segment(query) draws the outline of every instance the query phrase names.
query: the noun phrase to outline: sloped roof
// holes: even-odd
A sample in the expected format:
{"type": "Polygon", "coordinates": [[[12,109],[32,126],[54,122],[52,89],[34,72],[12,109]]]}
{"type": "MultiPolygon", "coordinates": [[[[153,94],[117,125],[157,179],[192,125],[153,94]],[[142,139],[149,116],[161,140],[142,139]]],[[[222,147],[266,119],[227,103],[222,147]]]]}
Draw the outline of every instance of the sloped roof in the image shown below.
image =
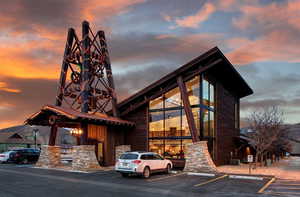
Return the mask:
{"type": "Polygon", "coordinates": [[[70,120],[77,121],[85,120],[94,123],[110,125],[128,126],[132,126],[136,125],[132,122],[115,117],[109,116],[105,114],[101,113],[90,114],[88,113],[82,113],[74,110],[70,108],[63,107],[51,105],[44,105],[41,110],[34,114],[29,117],[25,122],[27,124],[37,124],[38,120],[41,119],[45,119],[45,117],[49,117],[50,115],[55,114],[59,116],[62,116],[70,120]]]}
{"type": "MultiPolygon", "coordinates": [[[[236,92],[236,95],[240,98],[247,96],[253,93],[253,91],[246,82],[236,70],[234,67],[220,50],[217,46],[208,51],[198,57],[183,65],[181,67],[170,73],[153,83],[141,90],[119,103],[118,102],[118,107],[121,112],[126,109],[135,103],[140,101],[142,99],[147,95],[152,95],[156,92],[161,91],[163,87],[167,84],[176,83],[176,78],[181,75],[190,75],[194,73],[197,69],[207,67],[205,66],[211,65],[209,71],[227,88],[231,90],[236,92]]],[[[127,113],[131,111],[129,109],[127,113]]]]}

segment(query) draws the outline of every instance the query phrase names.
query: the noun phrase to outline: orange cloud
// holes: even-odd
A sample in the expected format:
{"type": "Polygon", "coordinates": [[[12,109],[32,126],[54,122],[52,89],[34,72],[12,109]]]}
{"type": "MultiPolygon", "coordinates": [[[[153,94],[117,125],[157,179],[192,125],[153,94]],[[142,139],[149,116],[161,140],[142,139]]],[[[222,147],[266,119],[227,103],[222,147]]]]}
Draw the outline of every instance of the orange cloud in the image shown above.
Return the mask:
{"type": "Polygon", "coordinates": [[[82,20],[86,20],[93,21],[101,19],[124,12],[128,11],[129,7],[135,4],[142,3],[146,1],[144,0],[124,0],[104,1],[94,0],[90,0],[88,1],[81,1],[81,6],[80,6],[82,9],[81,14],[81,18],[82,20]]]}
{"type": "Polygon", "coordinates": [[[18,89],[8,88],[6,83],[4,82],[0,82],[0,91],[4,91],[12,93],[19,93],[22,91],[18,89]]]}
{"type": "Polygon", "coordinates": [[[207,20],[211,14],[215,12],[216,8],[214,5],[210,3],[206,3],[195,15],[188,16],[181,19],[176,19],[175,21],[177,25],[177,26],[182,27],[196,28],[200,25],[199,24],[207,20]]]}

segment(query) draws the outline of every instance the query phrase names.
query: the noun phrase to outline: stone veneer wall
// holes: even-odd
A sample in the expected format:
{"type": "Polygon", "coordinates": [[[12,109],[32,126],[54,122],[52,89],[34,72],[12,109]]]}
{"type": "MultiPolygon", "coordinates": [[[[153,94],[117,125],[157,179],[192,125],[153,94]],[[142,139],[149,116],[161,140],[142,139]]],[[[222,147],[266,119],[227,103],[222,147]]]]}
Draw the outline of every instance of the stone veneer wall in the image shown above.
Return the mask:
{"type": "Polygon", "coordinates": [[[116,146],[115,149],[115,161],[117,161],[121,155],[122,154],[127,151],[131,151],[131,146],[129,145],[118,145],[120,146],[116,146]]]}
{"type": "Polygon", "coordinates": [[[60,165],[61,163],[61,148],[58,146],[52,146],[44,145],[41,147],[41,151],[38,162],[36,164],[37,167],[52,168],[54,168],[60,165]]]}
{"type": "Polygon", "coordinates": [[[72,169],[75,170],[79,170],[86,171],[90,170],[97,169],[101,168],[96,157],[95,150],[95,146],[93,145],[82,145],[78,146],[73,146],[72,155],[73,159],[72,164],[72,169]]]}
{"type": "Polygon", "coordinates": [[[214,163],[211,158],[207,145],[207,141],[201,141],[199,142],[186,144],[185,147],[185,156],[186,162],[185,166],[184,171],[189,172],[217,172],[217,169],[214,163]]]}

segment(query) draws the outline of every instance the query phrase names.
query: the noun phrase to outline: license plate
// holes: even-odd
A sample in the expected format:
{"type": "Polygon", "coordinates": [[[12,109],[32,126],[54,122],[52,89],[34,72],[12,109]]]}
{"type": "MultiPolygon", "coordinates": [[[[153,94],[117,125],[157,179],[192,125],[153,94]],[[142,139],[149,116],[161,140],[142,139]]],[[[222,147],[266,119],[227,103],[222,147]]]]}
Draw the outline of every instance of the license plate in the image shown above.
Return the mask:
{"type": "Polygon", "coordinates": [[[123,166],[128,166],[128,163],[123,163],[123,166]]]}

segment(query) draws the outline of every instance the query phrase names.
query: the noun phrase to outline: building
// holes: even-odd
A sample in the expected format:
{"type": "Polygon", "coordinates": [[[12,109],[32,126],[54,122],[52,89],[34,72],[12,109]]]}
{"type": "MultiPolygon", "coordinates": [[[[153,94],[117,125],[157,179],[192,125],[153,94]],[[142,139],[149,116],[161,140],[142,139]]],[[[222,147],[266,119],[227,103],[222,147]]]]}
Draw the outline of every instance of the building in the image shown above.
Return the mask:
{"type": "Polygon", "coordinates": [[[216,165],[226,164],[229,163],[230,157],[235,148],[234,137],[239,136],[239,121],[240,123],[239,111],[240,99],[253,93],[251,89],[232,65],[219,49],[215,47],[171,73],[157,81],[117,105],[122,118],[134,122],[137,126],[125,134],[124,139],[124,144],[130,144],[133,150],[144,150],[157,152],[168,158],[177,159],[184,159],[184,147],[186,143],[192,142],[192,138],[188,119],[186,113],[186,109],[184,105],[182,92],[180,89],[179,78],[183,79],[194,120],[197,138],[208,141],[208,147],[212,157],[216,165]]]}
{"type": "MultiPolygon", "coordinates": [[[[2,152],[19,148],[32,148],[36,146],[39,147],[42,145],[44,145],[48,144],[49,134],[50,134],[49,129],[49,127],[40,126],[18,125],[19,126],[15,126],[3,129],[0,129],[0,152],[2,152]]],[[[64,145],[70,145],[75,144],[76,141],[73,136],[71,136],[69,131],[65,129],[61,128],[59,130],[59,134],[56,140],[56,144],[61,146],[64,145]]]]}
{"type": "Polygon", "coordinates": [[[239,111],[240,99],[253,93],[251,89],[219,49],[215,47],[140,91],[119,103],[116,107],[119,113],[118,117],[109,116],[102,113],[96,113],[92,114],[80,112],[61,106],[46,106],[39,112],[28,118],[26,122],[31,125],[37,125],[52,126],[49,143],[54,146],[57,127],[80,128],[84,130],[81,139],[82,145],[89,144],[96,145],[96,152],[97,158],[104,165],[113,165],[115,161],[115,147],[119,145],[131,145],[131,150],[156,152],[179,163],[185,159],[185,145],[193,141],[207,140],[209,151],[216,165],[228,164],[235,147],[235,137],[239,136],[239,111]]]}

